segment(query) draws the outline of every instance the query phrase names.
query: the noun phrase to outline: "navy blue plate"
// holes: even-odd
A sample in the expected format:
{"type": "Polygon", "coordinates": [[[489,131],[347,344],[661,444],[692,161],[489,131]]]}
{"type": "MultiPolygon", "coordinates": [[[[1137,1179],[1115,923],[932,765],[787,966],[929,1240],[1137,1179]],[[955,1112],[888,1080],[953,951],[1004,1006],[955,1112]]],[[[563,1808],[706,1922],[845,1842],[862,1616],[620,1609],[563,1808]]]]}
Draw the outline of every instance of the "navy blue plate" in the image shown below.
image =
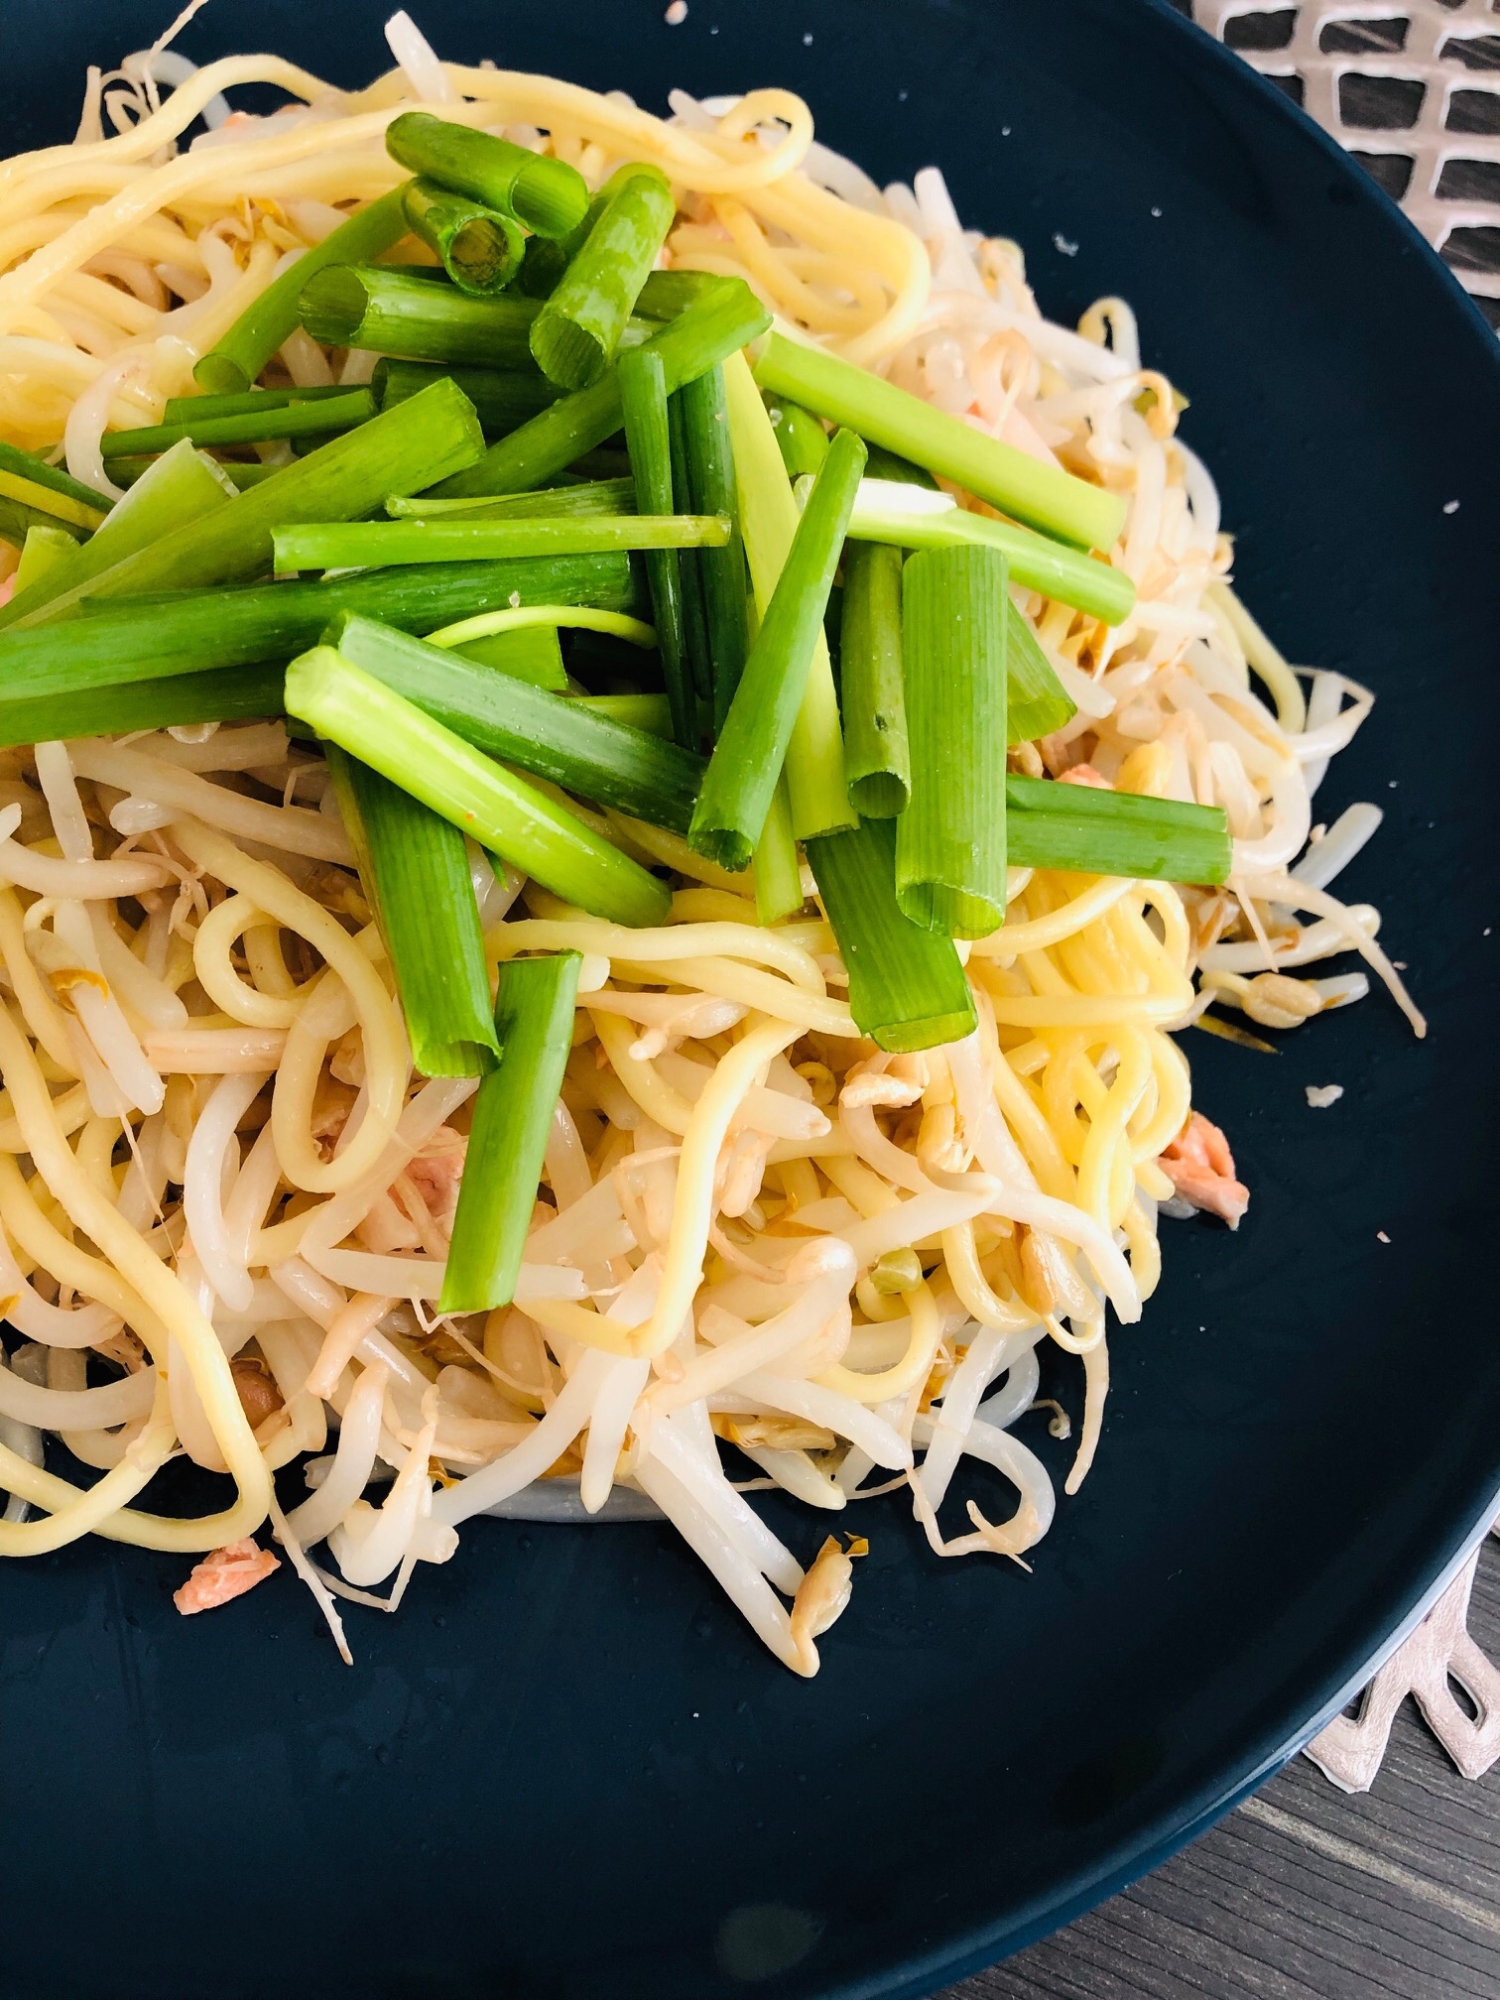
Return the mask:
{"type": "MultiPolygon", "coordinates": [[[[1133,300],[1147,351],[1193,399],[1185,433],[1220,478],[1246,596],[1293,658],[1345,668],[1380,691],[1373,721],[1331,774],[1319,811],[1374,797],[1388,821],[1346,882],[1378,903],[1433,1031],[1420,1045],[1383,997],[1292,1036],[1273,1059],[1190,1036],[1200,1102],[1229,1129],[1255,1205],[1237,1237],[1208,1222],[1165,1226],[1166,1279],[1143,1324],[1113,1340],[1115,1384],[1097,1467],[1023,1574],[1008,1563],[936,1561],[895,1500],[865,1510],[873,1550],[810,1686],[773,1664],[666,1530],[474,1524],[449,1568],[421,1574],[398,1620],[354,1613],[355,1669],[339,1665],[311,1605],[287,1576],[223,1613],[184,1624],[168,1599],[181,1565],[94,1543],[0,1574],[0,1752],[7,1822],[0,1983],[13,1996],[235,2000],[291,1992],[428,2000],[917,1995],[1042,1933],[1160,1860],[1293,1752],[1458,1558],[1500,1488],[1500,1351],[1481,1274],[1495,1158],[1496,551],[1500,549],[1500,355],[1463,295],[1383,197],[1279,97],[1161,5],[1128,0],[694,0],[683,27],[663,25],[663,0],[563,0],[506,8],[423,0],[415,12],[443,53],[553,71],[664,108],[665,92],[789,84],[811,99],[824,137],[886,179],[940,160],[965,220],[1019,237],[1046,310],[1066,321],[1104,291],[1133,300]],[[1334,1081],[1343,1101],[1314,1113],[1303,1088],[1334,1081]]],[[[85,67],[150,42],[169,0],[61,0],[5,22],[10,147],[70,134],[85,67]]],[[[354,84],[385,65],[377,0],[220,2],[182,38],[199,59],[258,43],[354,84]]],[[[825,1529],[803,1511],[771,1509],[795,1549],[810,1555],[825,1529]]],[[[1052,1387],[1078,1408],[1078,1377],[1059,1367],[1052,1387]]],[[[1035,1416],[1024,1434],[1063,1465],[1035,1416]]]]}

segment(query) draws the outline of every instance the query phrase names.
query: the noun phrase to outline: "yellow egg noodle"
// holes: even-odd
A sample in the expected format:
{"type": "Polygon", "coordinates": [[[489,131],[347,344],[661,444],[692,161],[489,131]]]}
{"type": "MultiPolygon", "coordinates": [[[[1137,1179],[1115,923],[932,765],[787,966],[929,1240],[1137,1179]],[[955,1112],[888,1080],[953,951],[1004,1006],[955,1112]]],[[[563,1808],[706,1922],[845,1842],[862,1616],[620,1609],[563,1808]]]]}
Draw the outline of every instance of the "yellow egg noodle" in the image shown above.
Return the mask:
{"type": "MultiPolygon", "coordinates": [[[[1190,1072],[1174,1035],[1215,1002],[1276,1030],[1364,995],[1364,973],[1300,977],[1310,963],[1353,949],[1423,1027],[1376,938],[1380,916],[1326,890],[1380,822],[1368,804],[1315,828],[1312,796],[1372,703],[1346,676],[1290,667],[1236,599],[1213,479],[1176,433],[1180,398],[1142,359],[1129,306],[1101,299],[1074,330],[1041,317],[1016,244],[962,229],[936,167],[885,190],[815,141],[809,108],[782,89],[704,103],[674,92],[670,118],[546,77],[444,64],[401,15],[390,29],[399,67],[350,94],[270,55],[197,68],[161,46],[91,80],[76,142],[0,162],[0,434],[111,494],[101,434],[160,421],[165,398],[191,392],[193,364],[286,264],[403,176],[382,145],[388,120],[415,103],[566,160],[595,187],[625,159],[659,163],[678,199],[664,263],[743,277],[780,320],[995,436],[1129,499],[1112,561],[1136,584],[1136,609],[1113,629],[1031,592],[1016,597],[1078,710],[1064,731],[1013,752],[1013,767],[1226,808],[1236,864],[1224,891],[1012,869],[1005,928],[963,950],[980,1026],[968,1041],[910,1056],[882,1054],[853,1027],[842,965],[815,899],[778,927],[758,926],[752,890],[653,830],[610,822],[628,853],[677,869],[670,921],[640,932],[589,918],[471,851],[490,960],[570,947],[584,954],[574,1039],[515,1305],[484,1317],[436,1315],[473,1084],[414,1075],[393,981],[316,753],[268,720],[0,751],[0,1300],[20,1343],[0,1370],[0,1552],[36,1555],[91,1532],[189,1558],[270,1529],[345,1645],[334,1597],[395,1607],[417,1562],[449,1559],[461,1525],[482,1512],[561,1520],[665,1515],[779,1659],[803,1675],[848,1597],[858,1538],[830,1539],[806,1566],[756,1516],[745,1492],[772,1484],[844,1520],[865,1494],[906,1485],[935,1552],[1025,1555],[1054,1517],[1050,1474],[1011,1427],[1036,1402],[1042,1341],[1082,1362],[1071,1494],[1094,1458],[1109,1382],[1106,1309],[1132,1327],[1159,1277],[1158,1212],[1183,1207],[1161,1158],[1190,1120],[1190,1072]],[[151,1512],[152,1475],[180,1452],[233,1481],[222,1511],[187,1520],[151,1512]],[[1010,1519],[941,1519],[966,1455],[998,1471],[1019,1496],[1010,1519]],[[231,112],[225,92],[273,84],[293,101],[273,116],[231,112]],[[45,1433],[99,1474],[86,1488],[43,1468],[45,1433]],[[306,1454],[307,1499],[283,1516],[271,1474],[306,1454]]],[[[368,381],[375,356],[322,348],[297,331],[270,372],[300,385],[368,381]]]]}

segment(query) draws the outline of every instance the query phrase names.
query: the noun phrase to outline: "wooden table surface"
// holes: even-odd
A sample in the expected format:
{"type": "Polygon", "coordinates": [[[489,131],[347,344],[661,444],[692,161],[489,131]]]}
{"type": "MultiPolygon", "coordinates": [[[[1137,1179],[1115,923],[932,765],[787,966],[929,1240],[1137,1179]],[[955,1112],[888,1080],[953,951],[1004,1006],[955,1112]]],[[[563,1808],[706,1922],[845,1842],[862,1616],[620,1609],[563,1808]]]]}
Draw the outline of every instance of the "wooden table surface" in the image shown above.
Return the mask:
{"type": "MultiPolygon", "coordinates": [[[[1500,1994],[1500,1765],[1475,1784],[1458,1776],[1408,1700],[1398,1717],[1382,1769],[1370,1793],[1346,1797],[1301,1756],[1195,1844],[1121,1895],[1010,1960],[950,1989],[940,2000],[1311,2000],[1495,2000],[1500,1994]]],[[[1471,1605],[1470,1632],[1493,1658],[1500,1658],[1500,1540],[1486,1541],[1471,1605]]]]}

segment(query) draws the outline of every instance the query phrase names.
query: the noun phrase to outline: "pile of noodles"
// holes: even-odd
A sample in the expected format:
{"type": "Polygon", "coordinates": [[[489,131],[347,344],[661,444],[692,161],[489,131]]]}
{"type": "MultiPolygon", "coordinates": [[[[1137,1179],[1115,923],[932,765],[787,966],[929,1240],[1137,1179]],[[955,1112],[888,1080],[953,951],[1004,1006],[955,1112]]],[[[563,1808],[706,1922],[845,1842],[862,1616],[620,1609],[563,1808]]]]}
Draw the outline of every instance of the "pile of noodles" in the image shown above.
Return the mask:
{"type": "MultiPolygon", "coordinates": [[[[1012,870],[1006,927],[966,951],[980,1029],[956,1046],[889,1058],[855,1031],[833,937],[818,908],[763,930],[748,889],[661,833],[611,820],[612,838],[676,876],[670,923],[640,932],[598,922],[472,857],[490,958],[573,947],[585,954],[574,1040],[515,1306],[486,1316],[435,1316],[473,1084],[414,1076],[392,980],[319,759],[272,721],[0,751],[0,1301],[20,1342],[0,1372],[0,1552],[37,1554],[91,1532],[195,1558],[266,1524],[344,1640],[331,1593],[393,1607],[417,1561],[446,1561],[472,1515],[666,1515],[780,1660],[804,1674],[848,1594],[857,1538],[802,1562],[762,1524],[745,1491],[774,1483],[832,1517],[866,1494],[906,1485],[934,1551],[1025,1554],[1053,1520],[1052,1478],[1011,1427],[1036,1401],[1043,1341],[1078,1357],[1082,1391],[1068,1492],[1089,1470],[1108,1389],[1106,1311],[1133,1325],[1161,1270],[1156,1217],[1174,1186],[1158,1162],[1191,1113],[1189,1067],[1172,1036],[1216,1000],[1279,1029],[1365,993],[1365,974],[1299,979],[1293,971],[1352,948],[1422,1025],[1376,941],[1378,911],[1335,901],[1326,886],[1380,822],[1367,804],[1315,829],[1315,789],[1372,700],[1341,674],[1291,669],[1234,598],[1214,481],[1176,433],[1180,398],[1142,358],[1129,307],[1102,299],[1073,331],[1041,317],[1015,244],[962,229],[936,168],[885,191],[815,142],[808,107],[780,89],[702,104],[676,92],[669,120],[551,78],[439,63],[403,16],[389,30],[399,67],[352,95],[268,55],[194,66],[159,48],[90,83],[77,141],[0,163],[0,433],[106,490],[100,433],[155,421],[204,352],[287,262],[400,177],[381,134],[413,102],[569,160],[595,186],[624,159],[659,162],[679,198],[666,262],[743,276],[779,317],[1005,441],[1129,497],[1127,527],[1110,557],[1138,586],[1136,610],[1116,629],[1028,593],[1017,597],[1079,711],[1060,734],[1013,755],[1033,775],[1086,763],[1108,783],[1227,809],[1236,869],[1225,891],[1012,870]],[[149,1510],[152,1475],[180,1452],[233,1481],[221,1512],[179,1520],[149,1510]],[[967,1456],[994,1469],[1017,1495],[1009,1519],[944,1517],[967,1456]],[[230,113],[224,92],[271,83],[294,101],[273,117],[230,113]],[[42,1468],[47,1433],[100,1475],[85,1488],[42,1468]],[[304,1454],[307,1497],[283,1517],[271,1474],[304,1454]]],[[[269,379],[364,381],[374,356],[322,349],[297,332],[269,379]]]]}

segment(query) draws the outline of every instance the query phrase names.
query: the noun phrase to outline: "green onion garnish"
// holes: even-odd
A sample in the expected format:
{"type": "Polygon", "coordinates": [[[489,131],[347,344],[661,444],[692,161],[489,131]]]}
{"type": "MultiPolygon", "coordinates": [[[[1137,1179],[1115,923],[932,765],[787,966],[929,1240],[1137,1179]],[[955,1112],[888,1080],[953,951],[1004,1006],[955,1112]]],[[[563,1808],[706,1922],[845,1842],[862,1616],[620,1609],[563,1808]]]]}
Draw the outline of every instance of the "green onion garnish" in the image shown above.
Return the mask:
{"type": "Polygon", "coordinates": [[[508,293],[474,298],[450,286],[380,266],[328,266],[311,277],[300,295],[299,310],[306,331],[319,341],[434,362],[476,364],[505,370],[523,370],[532,365],[527,341],[538,303],[508,293]]]}
{"type": "Polygon", "coordinates": [[[904,484],[867,479],[857,500],[849,531],[852,538],[890,543],[910,549],[946,547],[963,543],[998,548],[1006,557],[1012,578],[1020,584],[1113,624],[1120,624],[1134,606],[1136,592],[1126,572],[1029,530],[957,507],[948,496],[935,492],[924,494],[904,484]]]}
{"type": "Polygon", "coordinates": [[[547,377],[566,389],[578,390],[596,381],[611,361],[627,322],[673,220],[675,205],[667,177],[653,166],[633,165],[619,169],[608,184],[606,201],[587,236],[531,326],[530,351],[547,377]]]}
{"type": "Polygon", "coordinates": [[[64,528],[40,521],[28,528],[15,573],[14,595],[20,595],[57,569],[79,546],[74,537],[64,528]]]}
{"type": "Polygon", "coordinates": [[[857,828],[807,842],[807,855],[849,978],[849,1001],[856,1024],[884,1049],[900,1052],[942,1045],[973,1033],[977,1019],[962,965],[951,939],[910,923],[898,907],[895,890],[896,820],[862,820],[857,828]]]}
{"type": "MultiPolygon", "coordinates": [[[[757,610],[763,619],[797,529],[798,514],[769,416],[745,361],[738,355],[725,363],[724,373],[743,535],[757,610]]],[[[802,703],[787,751],[786,770],[795,837],[803,839],[855,822],[848,799],[837,703],[827,645],[820,621],[802,703]]]]}
{"type": "Polygon", "coordinates": [[[523,369],[506,371],[497,368],[456,367],[384,356],[376,364],[370,384],[382,408],[388,408],[412,396],[443,374],[450,375],[473,403],[486,435],[506,435],[557,400],[560,392],[530,365],[523,369]]]}
{"type": "Polygon", "coordinates": [[[276,572],[283,575],[306,569],[335,569],[421,563],[725,545],[731,526],[723,517],[666,516],[554,517],[479,522],[429,519],[306,522],[273,530],[276,572]]]}
{"type": "MultiPolygon", "coordinates": [[[[638,504],[649,516],[671,516],[674,503],[665,371],[659,354],[647,346],[624,356],[616,369],[638,504]]],[[[667,695],[672,712],[674,737],[685,748],[695,748],[698,741],[696,701],[685,655],[681,577],[675,548],[662,548],[647,557],[646,567],[667,695]]],[[[725,519],[724,542],[728,542],[729,522],[725,519]]]]}
{"type": "Polygon", "coordinates": [[[572,1042],[581,954],[571,953],[501,961],[493,1022],[502,1049],[498,1066],[482,1081],[474,1101],[470,1135],[439,1303],[441,1314],[491,1310],[512,1301],[535,1208],[546,1143],[572,1042]]]}
{"type": "MultiPolygon", "coordinates": [[[[700,564],[702,551],[684,550],[677,553],[683,612],[683,650],[694,695],[695,726],[692,741],[697,746],[705,707],[711,711],[711,673],[700,564]]],[[[671,478],[674,511],[693,512],[683,427],[682,396],[681,391],[666,400],[671,478]]]]}
{"type": "Polygon", "coordinates": [[[21,547],[29,527],[40,524],[65,525],[81,533],[91,533],[107,516],[102,506],[84,502],[0,466],[0,537],[21,547]]]}
{"type": "Polygon", "coordinates": [[[449,469],[472,463],[482,452],[482,436],[472,406],[452,382],[438,381],[421,394],[336,439],[199,520],[186,523],[45,608],[49,617],[79,597],[93,598],[197,587],[257,576],[271,567],[272,531],[298,521],[343,522],[375,511],[389,493],[414,491],[449,469]]]}
{"type": "Polygon", "coordinates": [[[8,606],[0,607],[0,627],[21,623],[52,602],[184,524],[205,518],[228,504],[234,494],[221,469],[184,441],[154,461],[86,543],[75,544],[65,560],[53,566],[44,577],[17,589],[8,606]]]}
{"type": "Polygon", "coordinates": [[[407,184],[402,202],[411,230],[437,254],[450,280],[463,292],[481,296],[500,289],[516,275],[524,254],[524,233],[513,218],[429,180],[418,178],[407,184]]]}
{"type": "Polygon", "coordinates": [[[419,111],[399,115],[385,130],[389,155],[411,171],[517,219],[542,237],[564,237],[582,221],[589,204],[589,191],[580,173],[562,161],[541,157],[511,142],[419,111]]]}
{"type": "Polygon", "coordinates": [[[829,438],[821,422],[809,411],[785,398],[767,396],[765,400],[787,474],[794,480],[803,476],[816,474],[827,454],[829,438]]]}
{"type": "MultiPolygon", "coordinates": [[[[0,636],[0,745],[229,717],[216,710],[141,720],[137,698],[159,680],[181,689],[190,676],[229,686],[259,662],[279,662],[315,643],[331,619],[347,610],[419,633],[512,601],[591,603],[609,609],[633,609],[638,599],[627,555],[401,568],[332,581],[187,592],[139,603],[120,598],[76,618],[20,627],[0,636]]],[[[276,693],[243,713],[275,713],[280,705],[280,665],[264,683],[276,693]]]]}
{"type": "Polygon", "coordinates": [[[273,403],[241,413],[211,417],[194,416],[184,421],[109,433],[101,439],[101,453],[106,464],[117,458],[163,453],[184,439],[203,449],[274,439],[290,439],[328,435],[354,428],[376,415],[376,399],[367,387],[348,390],[338,398],[307,403],[273,403]]]}
{"type": "Polygon", "coordinates": [[[849,799],[863,817],[890,818],[904,812],[909,798],[911,778],[902,670],[901,629],[902,553],[889,545],[850,543],[845,547],[841,643],[841,703],[849,799]]]}
{"type": "Polygon", "coordinates": [[[703,605],[714,733],[720,731],[742,674],[748,646],[747,585],[744,548],[739,529],[735,464],[722,366],[716,366],[680,388],[675,399],[681,413],[682,439],[690,505],[695,512],[722,514],[732,521],[731,537],[722,550],[701,550],[696,557],[703,605]]]}
{"type": "Polygon", "coordinates": [[[991,934],[1005,919],[1007,878],[1005,808],[1007,579],[1004,558],[992,549],[958,548],[920,552],[906,563],[903,578],[902,650],[912,777],[911,797],[896,831],[896,895],[903,915],[923,928],[969,938],[991,934]]]}
{"type": "Polygon", "coordinates": [[[193,378],[204,391],[217,394],[246,392],[299,322],[298,301],[303,288],[320,269],[335,265],[367,262],[398,241],[408,230],[402,203],[402,189],[398,188],[379,198],[335,228],[321,243],[305,252],[259,295],[215,346],[197,361],[193,378]]]}
{"type": "Polygon", "coordinates": [[[481,613],[427,634],[428,643],[438,647],[464,649],[493,636],[509,636],[527,627],[573,628],[601,633],[644,649],[653,649],[657,642],[655,629],[645,621],[610,610],[564,604],[529,604],[481,613]]]}
{"type": "Polygon", "coordinates": [[[256,387],[243,392],[211,395],[199,394],[169,398],[164,407],[162,421],[164,425],[189,425],[200,420],[216,419],[301,404],[338,400],[349,395],[352,389],[346,384],[295,385],[273,388],[256,387]]]}
{"type": "Polygon", "coordinates": [[[462,657],[534,685],[559,693],[566,692],[569,685],[556,626],[538,625],[512,629],[503,629],[453,648],[462,657]]]}
{"type": "Polygon", "coordinates": [[[915,396],[822,349],[773,333],[756,368],[757,380],[776,395],[788,397],[926,469],[947,478],[1016,519],[1084,548],[1111,549],[1125,519],[1126,501],[985,435],[915,396]]]}
{"type": "MultiPolygon", "coordinates": [[[[526,873],[566,901],[613,921],[637,926],[661,923],[671,907],[668,888],[560,805],[479,752],[423,710],[325,645],[294,659],[285,676],[286,710],[397,784],[502,859],[526,873]]],[[[497,685],[514,695],[526,684],[496,676],[497,685]]]]}
{"type": "MultiPolygon", "coordinates": [[[[473,468],[445,482],[441,490],[446,496],[505,493],[538,488],[600,446],[621,427],[623,412],[617,373],[611,369],[595,384],[557,402],[493,446],[473,468]]],[[[717,364],[767,328],[771,318],[742,280],[720,279],[643,345],[661,356],[669,395],[717,364]]]]}
{"type": "Polygon", "coordinates": [[[489,670],[463,657],[356,615],[334,621],[327,637],[345,659],[416,705],[470,745],[544,779],[636,817],[680,833],[687,829],[705,765],[699,755],[581,706],[576,700],[489,670]]]}
{"type": "Polygon", "coordinates": [[[1048,660],[1029,622],[1011,600],[1006,600],[1008,701],[1007,732],[1009,744],[1036,740],[1060,729],[1077,711],[1048,660]]]}
{"type": "Polygon", "coordinates": [[[330,742],[326,753],[341,815],[355,853],[359,873],[390,956],[416,1069],[426,1076],[479,1076],[498,1055],[479,915],[463,833],[404,791],[330,742]]]}
{"type": "Polygon", "coordinates": [[[1223,810],[1179,801],[1012,775],[1005,779],[1009,857],[1011,864],[1100,875],[1161,879],[1196,884],[1216,884],[1227,880],[1232,863],[1232,847],[1223,810]]]}
{"type": "Polygon", "coordinates": [[[854,497],[866,458],[865,445],[852,432],[841,431],[835,438],[803,512],[706,773],[688,837],[694,848],[727,869],[744,869],[760,838],[806,688],[854,497]]]}
{"type": "Polygon", "coordinates": [[[622,723],[661,739],[671,740],[671,723],[670,706],[665,694],[647,693],[602,696],[572,696],[575,706],[614,721],[622,723]]]}
{"type": "MultiPolygon", "coordinates": [[[[39,700],[4,695],[0,700],[0,746],[103,735],[115,735],[209,722],[223,723],[279,715],[282,710],[283,667],[277,662],[214,668],[208,671],[138,680],[123,677],[102,690],[89,686],[59,691],[39,700]]],[[[86,621],[69,621],[63,629],[76,633],[86,621]]]]}
{"type": "Polygon", "coordinates": [[[754,865],[755,892],[758,922],[764,926],[774,925],[801,910],[805,901],[798,850],[793,830],[788,786],[784,774],[777,781],[761,836],[755,848],[754,865]]]}
{"type": "Polygon", "coordinates": [[[621,516],[637,513],[634,478],[624,477],[543,488],[534,492],[470,498],[442,499],[425,495],[390,498],[385,511],[393,518],[491,520],[592,515],[621,516]]]}
{"type": "Polygon", "coordinates": [[[8,443],[0,442],[0,469],[32,484],[49,489],[52,493],[72,500],[81,506],[99,513],[108,513],[112,504],[110,499],[71,477],[64,469],[46,464],[40,457],[8,443]]]}

